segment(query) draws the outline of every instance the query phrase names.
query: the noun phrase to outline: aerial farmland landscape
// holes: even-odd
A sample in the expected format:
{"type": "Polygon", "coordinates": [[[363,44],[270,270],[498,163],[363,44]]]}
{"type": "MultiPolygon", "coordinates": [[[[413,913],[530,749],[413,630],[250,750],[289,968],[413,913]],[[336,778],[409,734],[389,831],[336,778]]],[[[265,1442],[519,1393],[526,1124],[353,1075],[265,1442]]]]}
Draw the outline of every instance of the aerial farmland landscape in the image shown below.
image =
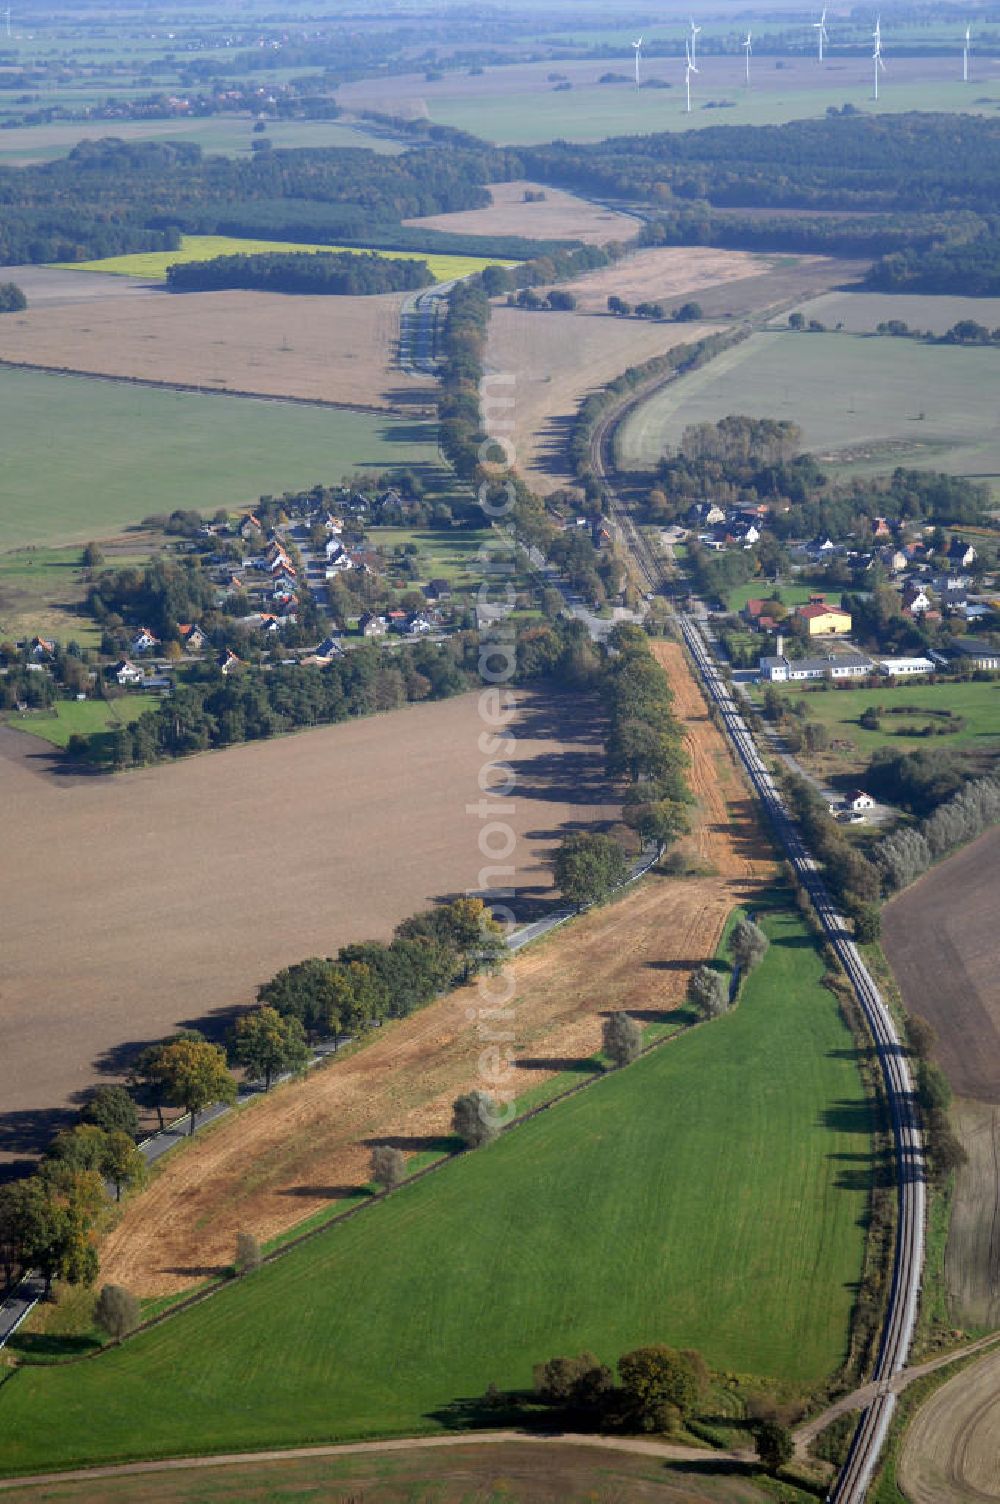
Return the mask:
{"type": "Polygon", "coordinates": [[[1000,1499],[1000,937],[1000,19],[984,1],[863,7],[610,4],[364,0],[345,6],[25,0],[0,14],[0,1494],[25,1503],[612,1504],[983,1504],[1000,1499]]]}

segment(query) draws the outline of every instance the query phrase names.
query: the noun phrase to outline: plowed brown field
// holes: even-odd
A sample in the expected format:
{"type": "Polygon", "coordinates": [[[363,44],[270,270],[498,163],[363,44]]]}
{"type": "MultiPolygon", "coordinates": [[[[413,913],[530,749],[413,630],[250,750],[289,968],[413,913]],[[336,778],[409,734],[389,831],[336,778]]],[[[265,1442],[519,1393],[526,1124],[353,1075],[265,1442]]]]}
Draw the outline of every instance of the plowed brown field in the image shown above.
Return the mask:
{"type": "MultiPolygon", "coordinates": [[[[481,718],[474,693],[111,777],[53,777],[48,749],[39,740],[0,728],[0,809],[3,821],[0,903],[5,933],[0,958],[0,1156],[44,1147],[56,1125],[52,1111],[123,1064],[122,1047],[161,1037],[185,1023],[216,1029],[282,966],[355,940],[390,936],[394,924],[442,895],[475,890],[483,864],[477,819],[465,810],[479,800],[481,718]]],[[[566,826],[613,824],[618,812],[606,780],[593,704],[574,698],[521,694],[512,727],[518,783],[509,820],[517,841],[511,857],[519,903],[529,907],[552,896],[545,856],[566,826]]]]}
{"type": "Polygon", "coordinates": [[[899,1466],[899,1482],[906,1498],[914,1504],[976,1504],[1000,1500],[1000,1450],[996,1444],[1000,1429],[1000,1354],[993,1353],[948,1380],[919,1410],[906,1433],[899,1466]]]}
{"type": "Polygon", "coordinates": [[[385,410],[433,401],[434,381],[402,378],[395,364],[403,294],[352,297],[288,296],[263,292],[217,291],[177,298],[157,287],[132,298],[103,297],[88,303],[32,307],[4,322],[2,356],[4,360],[103,375],[236,392],[314,400],[385,410]]]}
{"type": "MultiPolygon", "coordinates": [[[[367,1180],[368,1146],[372,1140],[396,1139],[414,1150],[449,1130],[451,1101],[476,1082],[481,1043],[469,1013],[483,1004],[478,988],[469,986],[388,1027],[366,1047],[297,1084],[280,1087],[269,1099],[226,1119],[166,1162],[150,1189],[132,1203],[102,1251],[102,1276],[145,1295],[169,1293],[230,1262],[237,1229],[248,1228],[265,1240],[342,1198],[367,1180]]],[[[728,912],[775,871],[719,732],[712,725],[678,646],[660,643],[655,650],[671,676],[693,759],[693,783],[702,805],[692,843],[717,874],[689,880],[653,876],[613,906],[591,912],[513,960],[515,1089],[520,1094],[597,1050],[603,1013],[613,1007],[660,1015],[681,1001],[691,969],[713,953],[728,912]]]]}

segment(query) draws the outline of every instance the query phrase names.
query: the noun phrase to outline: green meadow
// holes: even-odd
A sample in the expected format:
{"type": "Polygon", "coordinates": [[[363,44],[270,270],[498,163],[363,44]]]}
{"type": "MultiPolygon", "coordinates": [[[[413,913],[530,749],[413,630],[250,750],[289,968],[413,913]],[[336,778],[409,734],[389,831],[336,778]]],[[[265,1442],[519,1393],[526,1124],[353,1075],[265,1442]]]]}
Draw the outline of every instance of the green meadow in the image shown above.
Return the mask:
{"type": "Polygon", "coordinates": [[[982,682],[902,683],[895,688],[849,689],[790,687],[780,690],[793,702],[805,705],[808,719],[826,723],[835,739],[850,739],[867,758],[883,746],[905,751],[918,747],[935,750],[953,747],[975,748],[1000,739],[1000,678],[982,682]],[[944,720],[931,714],[935,711],[947,711],[965,725],[944,735],[922,735],[924,727],[944,720]],[[883,714],[879,730],[860,727],[859,718],[866,709],[879,706],[887,713],[895,707],[906,707],[906,713],[883,714]]]}
{"type": "Polygon", "coordinates": [[[439,462],[435,424],[281,402],[161,390],[102,380],[0,369],[0,396],[5,430],[0,549],[104,537],[147,516],[181,507],[210,511],[252,503],[261,495],[331,483],[358,468],[431,467],[439,462]]]}
{"type": "Polygon", "coordinates": [[[832,472],[849,476],[870,474],[903,465],[937,470],[987,480],[1000,490],[1000,431],[996,425],[997,392],[1000,387],[1000,350],[995,348],[946,346],[836,332],[818,333],[775,330],[759,333],[641,403],[618,430],[618,453],[624,465],[652,469],[667,446],[677,446],[686,426],[735,414],[795,421],[803,430],[803,447],[817,456],[832,472]]]}
{"type": "Polygon", "coordinates": [[[861,1268],[871,1149],[870,1118],[850,1039],[831,993],[821,986],[823,963],[798,914],[777,909],[762,916],[772,945],[734,1012],[689,1032],[508,1133],[319,1235],[195,1307],[87,1362],[18,1368],[0,1386],[0,1470],[6,1473],[136,1457],[210,1452],[452,1428],[469,1424],[466,1408],[493,1382],[501,1389],[526,1387],[536,1360],[589,1347],[610,1362],[629,1347],[657,1340],[702,1349],[711,1365],[806,1391],[828,1379],[844,1358],[855,1286],[861,1268]]]}

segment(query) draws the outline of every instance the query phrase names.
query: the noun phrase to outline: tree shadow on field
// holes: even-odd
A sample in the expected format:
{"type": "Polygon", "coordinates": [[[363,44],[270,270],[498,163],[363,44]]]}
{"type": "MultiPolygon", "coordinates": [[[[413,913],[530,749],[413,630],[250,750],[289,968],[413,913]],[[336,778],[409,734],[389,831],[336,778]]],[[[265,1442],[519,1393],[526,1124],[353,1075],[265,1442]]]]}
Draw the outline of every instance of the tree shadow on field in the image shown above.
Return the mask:
{"type": "Polygon", "coordinates": [[[320,1198],[330,1200],[362,1200],[370,1198],[370,1191],[364,1187],[356,1185],[302,1185],[286,1188],[279,1191],[280,1195],[288,1197],[311,1198],[320,1198]]]}
{"type": "Polygon", "coordinates": [[[874,1126],[871,1110],[867,1103],[847,1100],[843,1100],[833,1103],[824,1108],[818,1117],[818,1125],[838,1133],[856,1135],[868,1137],[872,1133],[874,1126]]]}
{"type": "Polygon", "coordinates": [[[500,1391],[495,1397],[479,1396],[457,1398],[438,1409],[427,1413],[426,1418],[433,1420],[447,1430],[454,1432],[516,1426],[523,1430],[559,1432],[564,1428],[550,1411],[539,1411],[537,1399],[531,1391],[500,1391]]]}
{"type": "MultiPolygon", "coordinates": [[[[827,1159],[845,1166],[837,1175],[834,1184],[837,1189],[866,1192],[873,1188],[888,1188],[895,1184],[897,1176],[894,1151],[883,1151],[876,1153],[840,1153],[828,1155],[827,1159]]],[[[868,1216],[866,1211],[859,1219],[859,1225],[867,1226],[868,1216]]]]}
{"type": "Polygon", "coordinates": [[[186,1278],[217,1278],[226,1274],[232,1265],[222,1263],[209,1265],[208,1264],[196,1265],[164,1266],[156,1272],[171,1274],[186,1278]]]}
{"type": "Polygon", "coordinates": [[[76,1119],[76,1113],[66,1108],[15,1109],[0,1114],[0,1153],[18,1156],[16,1160],[0,1163],[0,1181],[17,1177],[36,1168],[32,1160],[44,1152],[57,1132],[73,1125],[76,1119]]]}
{"type": "Polygon", "coordinates": [[[380,1135],[362,1141],[366,1147],[386,1146],[398,1149],[404,1152],[447,1154],[456,1153],[465,1147],[461,1138],[456,1135],[416,1135],[412,1136],[392,1135],[380,1135]]]}
{"type": "Polygon", "coordinates": [[[584,1075],[596,1074],[602,1068],[596,1057],[544,1057],[518,1056],[515,1063],[520,1068],[528,1070],[550,1071],[556,1073],[570,1073],[584,1075]]]}
{"type": "Polygon", "coordinates": [[[668,972],[679,971],[693,971],[700,965],[705,964],[704,958],[690,959],[663,959],[643,962],[645,969],[668,972]]]}

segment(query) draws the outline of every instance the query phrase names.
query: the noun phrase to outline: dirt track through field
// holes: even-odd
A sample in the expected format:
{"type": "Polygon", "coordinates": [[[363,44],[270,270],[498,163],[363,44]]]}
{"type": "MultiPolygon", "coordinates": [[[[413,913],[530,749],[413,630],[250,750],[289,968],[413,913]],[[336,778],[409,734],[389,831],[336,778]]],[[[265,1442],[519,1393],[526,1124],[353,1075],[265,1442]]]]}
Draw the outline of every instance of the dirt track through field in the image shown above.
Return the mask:
{"type": "Polygon", "coordinates": [[[994,1353],[957,1374],[930,1397],[913,1418],[904,1438],[898,1476],[901,1487],[911,1504],[969,1504],[1000,1500],[1000,1448],[996,1442],[1000,1432],[1000,1353],[994,1353]]]}
{"type": "MultiPolygon", "coordinates": [[[[479,821],[465,810],[480,799],[479,697],[466,695],[117,776],[77,778],[49,774],[50,750],[37,739],[0,729],[0,787],[4,856],[0,871],[0,903],[5,929],[0,971],[0,1151],[9,1157],[43,1147],[57,1123],[53,1113],[96,1080],[119,1075],[126,1046],[156,1039],[188,1021],[219,1030],[280,967],[351,941],[388,937],[398,921],[443,895],[476,889],[483,861],[478,848],[479,821]]],[[[603,776],[603,755],[595,705],[575,698],[524,694],[514,723],[519,797],[509,818],[515,836],[516,888],[528,908],[552,897],[544,856],[567,825],[611,824],[618,812],[603,776]]]]}
{"type": "MultiPolygon", "coordinates": [[[[225,1120],[168,1160],[150,1189],[132,1203],[102,1251],[102,1276],[146,1296],[174,1292],[229,1263],[237,1230],[248,1227],[261,1239],[271,1238],[313,1213],[331,1209],[367,1181],[370,1142],[391,1141],[411,1152],[428,1147],[449,1131],[451,1103],[458,1093],[477,1084],[481,1041],[469,1014],[484,1005],[475,986],[457,991],[408,1019],[390,1024],[361,1050],[225,1120]]],[[[692,781],[702,805],[693,846],[714,875],[684,880],[653,875],[619,902],[591,913],[518,956],[513,964],[514,1091],[518,1096],[589,1057],[599,1048],[603,1013],[625,1007],[652,1022],[682,1002],[690,970],[712,955],[731,907],[748,899],[774,870],[720,735],[709,720],[679,648],[664,644],[656,649],[672,678],[694,758],[692,781]]]]}

